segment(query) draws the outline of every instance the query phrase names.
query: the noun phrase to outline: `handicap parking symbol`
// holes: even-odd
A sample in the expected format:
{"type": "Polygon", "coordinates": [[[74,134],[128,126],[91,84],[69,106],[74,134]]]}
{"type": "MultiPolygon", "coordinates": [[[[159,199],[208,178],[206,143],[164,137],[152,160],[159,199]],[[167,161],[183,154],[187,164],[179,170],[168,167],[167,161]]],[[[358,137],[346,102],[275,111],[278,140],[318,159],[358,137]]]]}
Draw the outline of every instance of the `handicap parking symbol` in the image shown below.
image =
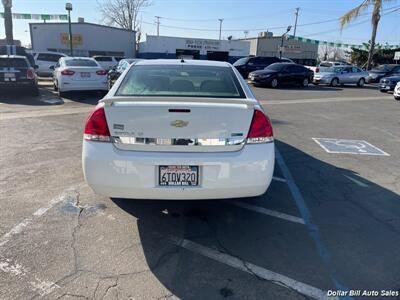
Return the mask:
{"type": "Polygon", "coordinates": [[[322,138],[313,138],[314,141],[323,148],[326,152],[331,153],[359,154],[364,155],[377,155],[390,156],[390,155],[377,147],[363,140],[348,140],[344,139],[322,138]]]}

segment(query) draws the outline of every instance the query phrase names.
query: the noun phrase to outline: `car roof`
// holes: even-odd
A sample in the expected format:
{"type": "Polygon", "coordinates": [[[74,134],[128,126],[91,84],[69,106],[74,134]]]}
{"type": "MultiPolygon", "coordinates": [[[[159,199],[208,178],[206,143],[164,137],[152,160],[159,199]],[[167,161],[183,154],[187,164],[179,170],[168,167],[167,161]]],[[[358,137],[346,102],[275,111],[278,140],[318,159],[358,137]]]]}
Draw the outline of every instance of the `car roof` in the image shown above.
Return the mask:
{"type": "Polygon", "coordinates": [[[39,54],[54,54],[65,55],[67,54],[59,52],[53,51],[41,51],[31,50],[32,53],[39,54]]]}
{"type": "Polygon", "coordinates": [[[107,55],[96,55],[92,57],[94,58],[107,57],[113,57],[115,56],[107,55]]]}
{"type": "Polygon", "coordinates": [[[12,58],[25,59],[25,60],[28,59],[24,56],[20,55],[0,55],[0,58],[12,58]]]}
{"type": "Polygon", "coordinates": [[[79,59],[77,60],[82,59],[89,60],[93,60],[95,61],[93,58],[89,57],[63,57],[59,59],[70,60],[79,59]]]}
{"type": "Polygon", "coordinates": [[[218,61],[198,60],[193,60],[183,59],[185,60],[177,59],[151,59],[147,60],[141,60],[136,63],[136,65],[181,65],[183,64],[193,66],[209,66],[228,67],[232,66],[229,63],[225,62],[218,61]]]}

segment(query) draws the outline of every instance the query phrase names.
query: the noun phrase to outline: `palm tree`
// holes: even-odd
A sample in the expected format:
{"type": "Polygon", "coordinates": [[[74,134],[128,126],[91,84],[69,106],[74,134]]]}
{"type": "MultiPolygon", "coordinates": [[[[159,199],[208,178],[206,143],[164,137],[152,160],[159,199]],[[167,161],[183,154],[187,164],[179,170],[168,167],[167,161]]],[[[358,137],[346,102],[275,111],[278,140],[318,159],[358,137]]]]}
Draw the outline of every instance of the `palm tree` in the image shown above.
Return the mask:
{"type": "Polygon", "coordinates": [[[12,4],[12,0],[2,0],[2,1],[4,8],[4,22],[5,26],[6,42],[11,45],[14,43],[13,37],[13,33],[12,14],[11,10],[12,4]]]}
{"type": "Polygon", "coordinates": [[[340,25],[342,29],[348,24],[359,17],[363,11],[367,10],[369,7],[373,6],[373,10],[371,19],[372,27],[372,31],[368,56],[367,65],[367,69],[370,69],[374,51],[375,47],[375,43],[377,30],[381,15],[380,13],[382,8],[383,2],[388,2],[394,0],[364,0],[361,4],[354,8],[349,11],[340,18],[340,25]]]}

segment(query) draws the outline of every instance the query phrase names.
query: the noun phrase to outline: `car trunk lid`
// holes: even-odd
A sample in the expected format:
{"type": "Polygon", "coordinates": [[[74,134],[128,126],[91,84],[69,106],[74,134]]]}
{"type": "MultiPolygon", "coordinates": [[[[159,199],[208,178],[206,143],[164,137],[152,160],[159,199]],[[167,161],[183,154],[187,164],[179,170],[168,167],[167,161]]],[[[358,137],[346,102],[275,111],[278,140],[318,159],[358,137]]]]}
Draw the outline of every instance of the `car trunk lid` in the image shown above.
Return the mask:
{"type": "Polygon", "coordinates": [[[116,97],[102,100],[105,104],[105,113],[109,129],[116,147],[125,150],[197,152],[237,151],[243,147],[251,122],[256,101],[251,99],[206,98],[176,97],[137,97],[133,99],[129,97],[116,97]]]}

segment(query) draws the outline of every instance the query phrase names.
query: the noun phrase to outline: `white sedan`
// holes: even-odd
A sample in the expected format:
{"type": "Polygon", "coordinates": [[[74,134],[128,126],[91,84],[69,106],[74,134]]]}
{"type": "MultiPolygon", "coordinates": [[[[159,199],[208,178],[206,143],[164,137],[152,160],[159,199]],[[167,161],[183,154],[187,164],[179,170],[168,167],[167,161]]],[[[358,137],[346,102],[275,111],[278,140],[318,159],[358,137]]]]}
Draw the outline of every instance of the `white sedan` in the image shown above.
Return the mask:
{"type": "Polygon", "coordinates": [[[395,100],[400,100],[400,83],[399,81],[395,87],[393,95],[394,95],[395,100]]]}
{"type": "Polygon", "coordinates": [[[108,90],[107,77],[107,71],[102,68],[93,58],[81,57],[62,57],[54,67],[53,78],[54,89],[58,92],[59,96],[63,96],[65,92],[87,90],[106,91],[108,90]]]}
{"type": "Polygon", "coordinates": [[[88,184],[96,193],[110,197],[144,199],[215,199],[258,196],[264,194],[270,184],[274,168],[274,142],[271,122],[245,82],[233,66],[224,62],[187,60],[144,60],[136,63],[124,72],[106,96],[99,103],[86,121],[83,140],[82,159],[84,176],[88,184]]]}

